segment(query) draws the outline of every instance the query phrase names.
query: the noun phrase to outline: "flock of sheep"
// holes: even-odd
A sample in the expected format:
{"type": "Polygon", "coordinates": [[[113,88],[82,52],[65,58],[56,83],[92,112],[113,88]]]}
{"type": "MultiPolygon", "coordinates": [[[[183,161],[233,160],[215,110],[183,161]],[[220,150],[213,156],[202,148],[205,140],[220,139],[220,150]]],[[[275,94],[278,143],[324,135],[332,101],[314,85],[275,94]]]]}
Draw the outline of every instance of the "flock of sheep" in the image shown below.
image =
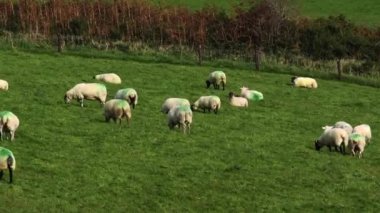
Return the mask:
{"type": "MultiPolygon", "coordinates": [[[[124,88],[117,91],[113,99],[106,101],[107,95],[107,90],[105,85],[100,83],[79,83],[66,92],[64,98],[65,103],[70,103],[72,99],[79,101],[82,108],[85,100],[98,100],[103,106],[103,114],[107,123],[112,120],[121,124],[122,119],[126,119],[128,126],[132,115],[132,111],[138,103],[138,95],[135,89],[131,88],[124,88]]],[[[351,152],[354,156],[359,152],[359,159],[362,155],[366,143],[370,143],[371,137],[371,131],[370,126],[366,124],[362,124],[352,128],[350,124],[341,121],[331,126],[327,126],[323,127],[324,131],[320,137],[315,141],[315,146],[316,150],[320,150],[323,146],[327,146],[331,150],[332,147],[344,154],[347,147],[350,148],[351,152]]],[[[174,129],[177,125],[184,133],[190,133],[190,129],[193,118],[193,111],[200,110],[217,113],[221,107],[221,101],[218,96],[212,95],[210,96],[202,96],[192,104],[186,98],[169,98],[164,101],[161,108],[161,112],[167,114],[167,122],[170,129],[174,129]]],[[[2,111],[0,114],[0,128],[1,140],[5,137],[13,141],[20,122],[16,115],[8,111],[2,111]],[[6,137],[7,133],[9,137],[6,137]]],[[[229,96],[229,101],[230,105],[238,107],[248,107],[248,100],[257,101],[263,100],[263,93],[242,86],[240,96],[230,91],[229,96]]],[[[13,171],[16,167],[16,161],[12,152],[6,148],[0,147],[0,180],[5,170],[9,170],[9,182],[12,183],[13,175],[13,171]]],[[[221,71],[215,71],[210,73],[206,83],[208,89],[211,85],[216,89],[222,88],[224,91],[227,81],[227,77],[225,73],[221,71]]],[[[318,87],[316,80],[312,78],[300,77],[291,77],[292,85],[296,87],[314,88],[318,87]]],[[[113,84],[121,84],[121,79],[117,74],[111,73],[106,73],[95,75],[94,79],[113,84]]],[[[0,90],[8,91],[8,83],[4,80],[0,80],[0,90]]]]}

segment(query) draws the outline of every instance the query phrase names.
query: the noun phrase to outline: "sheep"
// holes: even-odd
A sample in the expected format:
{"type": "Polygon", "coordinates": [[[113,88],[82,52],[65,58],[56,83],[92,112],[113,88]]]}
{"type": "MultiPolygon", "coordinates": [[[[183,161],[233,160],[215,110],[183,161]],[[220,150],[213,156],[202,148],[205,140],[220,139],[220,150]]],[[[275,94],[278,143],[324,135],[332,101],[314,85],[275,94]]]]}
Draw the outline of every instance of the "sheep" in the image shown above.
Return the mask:
{"type": "Polygon", "coordinates": [[[127,101],[132,106],[133,110],[137,104],[138,100],[138,95],[135,89],[131,88],[124,88],[126,89],[122,89],[118,90],[115,96],[115,99],[123,99],[127,101]]]}
{"type": "Polygon", "coordinates": [[[0,90],[2,90],[7,91],[8,89],[8,82],[4,80],[1,80],[0,78],[0,90]]]}
{"type": "Polygon", "coordinates": [[[185,134],[187,128],[187,132],[190,133],[190,131],[192,120],[192,115],[193,115],[190,107],[189,106],[185,106],[181,105],[183,106],[178,106],[171,108],[167,115],[168,121],[168,125],[170,129],[173,129],[177,124],[181,130],[182,128],[183,133],[185,134]]]}
{"type": "Polygon", "coordinates": [[[293,86],[298,87],[313,88],[317,88],[318,86],[317,81],[315,79],[307,77],[302,77],[294,76],[291,78],[291,82],[293,86]]]}
{"type": "Polygon", "coordinates": [[[221,106],[221,102],[219,97],[217,96],[201,96],[200,98],[191,105],[191,110],[197,110],[198,108],[203,109],[204,113],[208,108],[208,111],[213,110],[216,115],[221,106]]]}
{"type": "Polygon", "coordinates": [[[339,121],[337,122],[332,126],[327,125],[321,128],[325,131],[325,132],[333,128],[339,128],[344,129],[347,133],[349,135],[351,134],[353,130],[352,126],[348,123],[344,121],[339,121]]]}
{"type": "Polygon", "coordinates": [[[248,107],[248,101],[245,97],[241,97],[235,96],[233,92],[230,92],[229,95],[229,101],[232,106],[243,107],[248,107]]]}
{"type": "Polygon", "coordinates": [[[2,141],[5,133],[5,132],[9,132],[10,136],[10,140],[13,141],[15,136],[15,133],[17,129],[19,126],[20,121],[16,115],[9,111],[1,111],[0,114],[0,129],[1,139],[2,141]]]}
{"type": "Polygon", "coordinates": [[[1,147],[0,148],[0,180],[1,180],[4,174],[4,171],[2,171],[7,169],[9,172],[9,183],[12,183],[13,181],[13,172],[16,168],[16,161],[14,156],[12,152],[8,149],[1,147]]]}
{"type": "Polygon", "coordinates": [[[354,133],[358,133],[365,137],[365,142],[369,144],[370,144],[371,138],[371,129],[369,125],[365,124],[360,124],[362,125],[358,125],[354,127],[352,132],[354,133]]]}
{"type": "Polygon", "coordinates": [[[257,101],[263,100],[263,98],[264,98],[262,93],[258,91],[254,90],[249,90],[249,88],[243,86],[241,89],[240,87],[241,91],[241,96],[247,98],[248,100],[252,100],[257,101]]]}
{"type": "Polygon", "coordinates": [[[181,98],[167,98],[162,105],[161,110],[163,113],[167,114],[171,108],[178,106],[189,106],[190,108],[190,103],[187,99],[181,98]]]}
{"type": "Polygon", "coordinates": [[[209,88],[211,84],[213,85],[214,89],[219,89],[221,84],[224,91],[226,83],[226,80],[227,82],[226,75],[223,71],[215,71],[211,73],[210,72],[208,80],[206,80],[206,88],[209,88]]]}
{"type": "Polygon", "coordinates": [[[84,99],[91,100],[97,100],[103,105],[104,105],[106,100],[107,94],[107,90],[104,84],[94,83],[79,83],[69,90],[66,93],[64,97],[65,103],[70,103],[72,99],[77,99],[80,103],[81,107],[83,107],[84,106],[83,101],[84,99]]]}
{"type": "Polygon", "coordinates": [[[359,133],[354,133],[350,135],[349,140],[349,147],[351,150],[352,155],[355,156],[357,152],[359,152],[358,157],[361,158],[364,151],[364,149],[366,145],[366,138],[362,135],[359,133]]]}
{"type": "Polygon", "coordinates": [[[126,118],[128,126],[132,115],[129,103],[125,100],[117,99],[112,99],[108,101],[107,101],[104,106],[104,111],[105,121],[109,123],[110,119],[114,119],[115,124],[118,120],[120,125],[123,118],[126,118]]]}
{"type": "Polygon", "coordinates": [[[340,128],[331,128],[331,129],[325,132],[323,132],[321,136],[316,140],[315,141],[315,148],[318,152],[323,146],[327,145],[329,149],[331,152],[331,147],[334,146],[336,151],[338,151],[338,147],[339,147],[339,151],[343,154],[345,153],[345,149],[348,145],[348,139],[349,139],[348,135],[346,131],[340,128]]]}
{"type": "Polygon", "coordinates": [[[107,83],[117,84],[121,84],[121,79],[117,74],[113,73],[106,73],[102,74],[99,74],[94,76],[93,78],[97,80],[103,81],[107,83]]]}

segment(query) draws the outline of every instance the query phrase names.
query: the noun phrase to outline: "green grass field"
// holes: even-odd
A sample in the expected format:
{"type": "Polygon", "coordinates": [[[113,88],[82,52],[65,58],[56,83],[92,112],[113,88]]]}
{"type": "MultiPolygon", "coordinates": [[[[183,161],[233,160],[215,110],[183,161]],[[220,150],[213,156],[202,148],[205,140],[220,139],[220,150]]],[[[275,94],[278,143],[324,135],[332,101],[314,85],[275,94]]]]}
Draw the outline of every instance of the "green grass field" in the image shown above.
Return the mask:
{"type": "MultiPolygon", "coordinates": [[[[297,9],[300,13],[300,15],[310,17],[312,18],[325,17],[332,15],[334,16],[342,14],[352,21],[356,23],[374,27],[380,26],[380,6],[379,2],[376,0],[364,0],[360,1],[354,0],[289,0],[292,6],[297,9]]],[[[209,5],[213,5],[219,8],[226,10],[230,9],[233,5],[238,5],[243,1],[246,5],[248,1],[240,0],[191,0],[187,1],[183,0],[151,0],[151,1],[166,5],[171,4],[186,6],[192,9],[199,9],[205,6],[209,5]]]]}
{"type": "Polygon", "coordinates": [[[348,83],[318,79],[319,89],[313,90],[292,88],[288,84],[290,75],[235,69],[223,69],[228,77],[227,91],[205,89],[204,81],[210,71],[223,68],[176,65],[49,54],[33,54],[22,52],[1,50],[0,55],[0,78],[8,80],[10,87],[9,92],[0,92],[1,110],[10,110],[20,117],[21,123],[14,142],[2,141],[0,146],[12,149],[17,161],[14,184],[8,184],[8,172],[0,182],[0,212],[181,212],[185,211],[198,212],[210,211],[225,212],[236,212],[262,210],[271,212],[286,211],[324,211],[373,212],[380,209],[378,199],[380,195],[379,138],[379,128],[380,102],[378,89],[348,83]],[[63,96],[67,89],[82,81],[93,82],[92,75],[103,72],[116,72],[123,78],[123,85],[107,85],[110,99],[120,87],[133,87],[139,92],[139,103],[133,111],[131,126],[104,123],[101,104],[87,100],[83,109],[75,102],[69,105],[63,104],[63,96]],[[328,151],[326,147],[320,152],[315,151],[313,142],[322,132],[321,127],[339,120],[344,120],[353,124],[367,123],[371,125],[373,133],[373,144],[366,147],[363,160],[328,151]],[[222,100],[222,107],[219,114],[195,112],[191,135],[184,135],[177,130],[170,131],[166,123],[166,117],[159,112],[162,102],[168,97],[184,97],[194,102],[200,95],[217,94],[222,100]],[[232,108],[227,101],[228,91],[237,91],[244,85],[263,92],[265,100],[258,103],[251,102],[248,109],[232,108]]]}

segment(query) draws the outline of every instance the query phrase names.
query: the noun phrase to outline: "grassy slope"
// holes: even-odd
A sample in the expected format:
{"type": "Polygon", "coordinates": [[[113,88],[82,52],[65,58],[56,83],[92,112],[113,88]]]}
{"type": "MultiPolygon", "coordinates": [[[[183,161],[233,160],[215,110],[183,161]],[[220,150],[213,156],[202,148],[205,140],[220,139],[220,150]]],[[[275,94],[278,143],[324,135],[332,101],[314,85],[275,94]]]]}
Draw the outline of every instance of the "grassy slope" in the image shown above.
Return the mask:
{"type": "MultiPolygon", "coordinates": [[[[370,26],[379,26],[380,24],[380,5],[377,0],[363,0],[359,1],[355,0],[290,0],[295,6],[300,11],[301,15],[308,16],[314,18],[323,16],[336,15],[343,14],[351,20],[359,24],[362,24],[370,26]]],[[[191,0],[187,1],[183,0],[151,0],[151,1],[163,4],[171,4],[184,5],[189,7],[193,9],[199,9],[206,5],[215,5],[219,7],[224,9],[228,9],[232,6],[247,1],[237,0],[191,0]]]]}
{"type": "Polygon", "coordinates": [[[286,84],[291,76],[232,69],[224,69],[228,76],[227,92],[204,89],[204,81],[210,70],[215,68],[87,58],[0,51],[0,77],[9,81],[11,90],[0,93],[1,110],[10,110],[19,116],[21,123],[14,143],[3,141],[0,145],[12,149],[18,162],[14,185],[7,185],[8,175],[0,183],[0,212],[16,212],[22,210],[30,212],[63,211],[100,211],[102,207],[113,212],[125,210],[133,211],[175,211],[194,210],[239,211],[257,209],[272,211],[293,211],[297,210],[326,211],[374,211],[380,208],[378,200],[380,189],[378,182],[380,177],[379,160],[379,108],[378,89],[333,81],[319,80],[320,88],[316,90],[296,89],[286,84]],[[140,95],[139,103],[133,113],[131,127],[117,125],[103,122],[101,106],[95,102],[85,101],[86,108],[82,109],[75,103],[68,105],[63,104],[63,95],[66,90],[82,80],[91,81],[94,73],[110,71],[119,73],[124,81],[122,85],[107,85],[110,98],[120,87],[135,87],[140,95]],[[374,144],[367,147],[362,160],[329,152],[325,149],[319,153],[313,149],[313,141],[321,132],[321,126],[338,120],[344,120],[353,124],[368,123],[373,127],[374,144]],[[169,96],[186,97],[192,101],[201,95],[216,94],[222,98],[222,108],[219,115],[195,113],[192,134],[186,135],[167,129],[165,116],[158,112],[163,100],[169,96]],[[226,97],[229,90],[237,91],[242,84],[263,92],[266,100],[259,103],[250,103],[249,109],[240,109],[229,106],[226,97]]]}
{"type": "Polygon", "coordinates": [[[334,0],[294,0],[300,7],[301,14],[309,16],[314,18],[317,17],[343,14],[351,20],[357,23],[372,26],[380,26],[380,13],[377,11],[380,11],[380,3],[376,0],[363,0],[359,1],[355,0],[342,0],[338,1],[334,0]]]}

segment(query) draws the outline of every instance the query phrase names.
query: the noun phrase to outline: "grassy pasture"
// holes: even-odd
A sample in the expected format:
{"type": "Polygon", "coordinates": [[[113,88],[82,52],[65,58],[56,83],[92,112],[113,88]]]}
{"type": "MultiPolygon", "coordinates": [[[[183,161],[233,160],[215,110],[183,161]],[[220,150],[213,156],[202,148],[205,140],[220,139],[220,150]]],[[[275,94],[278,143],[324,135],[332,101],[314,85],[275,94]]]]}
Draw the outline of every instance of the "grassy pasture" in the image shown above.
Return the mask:
{"type": "Polygon", "coordinates": [[[10,110],[20,117],[21,124],[16,134],[16,142],[2,141],[0,145],[12,150],[17,160],[14,185],[7,184],[8,172],[0,182],[0,212],[91,212],[110,211],[114,212],[181,211],[250,211],[254,210],[281,211],[375,211],[380,209],[378,199],[380,195],[379,140],[379,89],[340,82],[317,79],[320,87],[316,90],[298,89],[288,86],[290,75],[226,68],[228,79],[226,91],[206,90],[204,81],[210,71],[221,67],[205,67],[177,65],[49,54],[36,54],[1,50],[0,55],[0,78],[8,80],[10,87],[9,92],[0,92],[1,110],[10,110]],[[99,103],[86,101],[83,109],[75,102],[69,105],[62,103],[65,90],[82,81],[93,82],[92,75],[102,72],[116,72],[123,78],[123,85],[107,85],[110,99],[118,88],[133,87],[139,92],[139,103],[133,113],[131,126],[105,123],[99,103]],[[320,153],[314,150],[313,141],[322,132],[321,127],[339,120],[344,120],[353,124],[369,123],[373,130],[373,144],[367,147],[363,160],[328,152],[326,147],[320,153]],[[188,98],[191,102],[206,94],[215,94],[222,98],[222,109],[218,115],[195,112],[192,133],[185,136],[177,130],[171,132],[166,125],[166,117],[158,111],[165,98],[174,96],[188,98]],[[237,92],[242,85],[264,92],[264,101],[250,104],[248,109],[233,108],[227,104],[227,95],[230,90],[237,92]]]}

